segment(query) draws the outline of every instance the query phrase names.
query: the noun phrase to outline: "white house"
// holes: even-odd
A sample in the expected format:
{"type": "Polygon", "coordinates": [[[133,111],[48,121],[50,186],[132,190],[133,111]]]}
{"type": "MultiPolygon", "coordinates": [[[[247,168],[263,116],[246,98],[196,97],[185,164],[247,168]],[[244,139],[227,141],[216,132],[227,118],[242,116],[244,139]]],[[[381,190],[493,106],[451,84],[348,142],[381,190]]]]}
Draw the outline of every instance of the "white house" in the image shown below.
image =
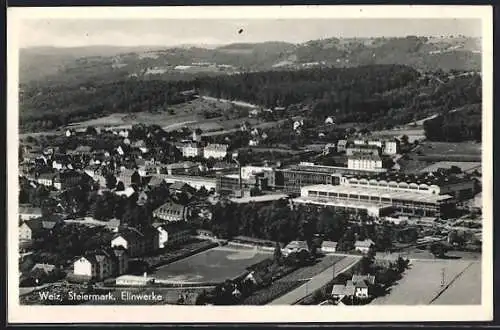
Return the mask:
{"type": "Polygon", "coordinates": [[[181,147],[183,157],[197,157],[202,155],[203,151],[203,149],[196,143],[190,143],[183,145],[182,148],[181,147]]]}
{"type": "Polygon", "coordinates": [[[374,245],[374,242],[370,239],[366,239],[362,241],[356,241],[355,244],[355,250],[363,253],[367,253],[372,245],[374,245]]]}
{"type": "Polygon", "coordinates": [[[336,252],[336,248],[338,243],[337,242],[329,241],[324,241],[322,242],[321,251],[324,253],[332,253],[336,252]]]}
{"type": "Polygon", "coordinates": [[[81,276],[87,276],[94,279],[101,280],[109,277],[113,275],[113,268],[112,261],[109,257],[104,254],[90,254],[86,256],[82,256],[73,263],[73,274],[81,276]]]}
{"type": "Polygon", "coordinates": [[[203,157],[207,159],[210,158],[218,159],[222,159],[226,157],[228,152],[228,145],[224,144],[209,144],[204,148],[203,157]]]}
{"type": "Polygon", "coordinates": [[[309,251],[309,249],[307,245],[307,242],[303,241],[292,241],[283,248],[282,252],[284,256],[286,256],[293,252],[299,253],[301,251],[306,250],[304,251],[309,251]]]}
{"type": "Polygon", "coordinates": [[[383,153],[386,155],[394,155],[398,154],[399,150],[399,141],[397,140],[388,140],[390,141],[385,141],[385,143],[383,149],[383,153]]]}
{"type": "Polygon", "coordinates": [[[379,156],[367,154],[358,153],[353,155],[348,158],[348,169],[363,170],[378,170],[383,168],[382,160],[379,156]]]}

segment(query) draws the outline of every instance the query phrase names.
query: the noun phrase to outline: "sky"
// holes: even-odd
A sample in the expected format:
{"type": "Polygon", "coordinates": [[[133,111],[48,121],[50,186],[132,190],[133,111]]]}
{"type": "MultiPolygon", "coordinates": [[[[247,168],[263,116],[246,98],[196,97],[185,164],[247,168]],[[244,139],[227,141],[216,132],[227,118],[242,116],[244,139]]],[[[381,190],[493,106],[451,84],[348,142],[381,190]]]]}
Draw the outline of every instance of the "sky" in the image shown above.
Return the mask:
{"type": "Polygon", "coordinates": [[[186,19],[106,19],[26,19],[22,21],[18,37],[21,48],[42,46],[71,47],[100,45],[121,46],[159,46],[194,45],[219,45],[240,42],[284,41],[298,43],[321,38],[342,37],[384,37],[415,35],[422,36],[460,35],[481,37],[481,21],[472,19],[337,19],[248,19],[244,20],[186,19]]]}

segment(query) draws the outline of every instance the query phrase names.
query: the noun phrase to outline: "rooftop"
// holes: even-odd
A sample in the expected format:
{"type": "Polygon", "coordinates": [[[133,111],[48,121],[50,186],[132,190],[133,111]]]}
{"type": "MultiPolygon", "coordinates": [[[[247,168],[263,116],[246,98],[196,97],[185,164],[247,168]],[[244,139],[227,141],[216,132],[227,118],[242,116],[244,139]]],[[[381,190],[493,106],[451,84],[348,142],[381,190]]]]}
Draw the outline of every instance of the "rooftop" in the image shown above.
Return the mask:
{"type": "Polygon", "coordinates": [[[397,172],[391,172],[378,173],[371,176],[353,176],[359,179],[363,178],[371,180],[403,182],[412,183],[434,185],[440,186],[448,184],[452,184],[466,181],[470,180],[468,178],[455,175],[441,171],[429,173],[408,174],[397,172]]]}
{"type": "Polygon", "coordinates": [[[262,202],[266,202],[278,200],[285,198],[288,198],[288,195],[284,194],[268,194],[270,195],[255,196],[251,196],[239,198],[235,198],[229,199],[233,202],[238,203],[248,203],[252,202],[257,203],[262,202]]]}
{"type": "MultiPolygon", "coordinates": [[[[376,188],[374,187],[359,187],[344,185],[328,185],[325,184],[321,185],[315,185],[304,187],[303,189],[319,191],[329,193],[338,193],[350,195],[379,196],[382,198],[420,202],[427,203],[434,203],[453,198],[449,195],[435,195],[413,191],[399,191],[381,187],[376,188]]],[[[324,196],[324,198],[329,199],[334,198],[324,196]]],[[[366,201],[366,203],[373,204],[366,201]]]]}

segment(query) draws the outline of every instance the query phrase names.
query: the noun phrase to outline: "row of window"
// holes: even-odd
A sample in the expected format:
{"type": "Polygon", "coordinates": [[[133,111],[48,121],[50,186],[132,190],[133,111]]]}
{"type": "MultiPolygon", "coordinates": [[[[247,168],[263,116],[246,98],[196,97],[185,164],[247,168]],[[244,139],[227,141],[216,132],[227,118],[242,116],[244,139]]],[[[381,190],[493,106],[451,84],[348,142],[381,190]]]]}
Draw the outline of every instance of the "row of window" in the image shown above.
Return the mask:
{"type": "Polygon", "coordinates": [[[418,206],[427,207],[435,207],[435,204],[431,203],[410,201],[405,200],[393,199],[385,197],[364,195],[353,194],[339,193],[333,193],[320,191],[308,190],[308,196],[313,197],[330,197],[343,199],[366,200],[364,201],[372,200],[379,201],[385,203],[391,203],[398,204],[406,206],[414,207],[418,206]]]}

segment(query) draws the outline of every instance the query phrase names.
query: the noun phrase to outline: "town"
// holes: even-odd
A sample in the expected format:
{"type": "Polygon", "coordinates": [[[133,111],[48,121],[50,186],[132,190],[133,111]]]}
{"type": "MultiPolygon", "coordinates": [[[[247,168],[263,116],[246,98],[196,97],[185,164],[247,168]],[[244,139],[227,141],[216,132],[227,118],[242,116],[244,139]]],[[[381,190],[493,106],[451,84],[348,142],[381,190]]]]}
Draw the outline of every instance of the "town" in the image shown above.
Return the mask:
{"type": "MultiPolygon", "coordinates": [[[[118,294],[125,289],[134,292],[162,291],[165,298],[154,302],[165,304],[331,304],[354,304],[383,303],[389,288],[404,276],[410,267],[425,267],[412,259],[436,260],[436,274],[433,285],[441,288],[445,280],[444,267],[439,267],[439,260],[462,258],[448,276],[471,266],[473,260],[481,257],[481,163],[437,161],[418,171],[403,169],[400,162],[421,148],[424,142],[406,135],[375,136],[366,131],[338,128],[333,117],[324,118],[325,130],[336,131],[341,138],[327,143],[296,147],[266,143],[274,132],[248,124],[248,117],[265,116],[266,112],[254,108],[235,130],[214,134],[186,126],[167,131],[156,125],[133,124],[129,127],[93,126],[67,127],[52,135],[22,137],[20,148],[19,168],[20,174],[19,209],[20,269],[21,301],[26,304],[104,303],[100,300],[73,300],[68,297],[77,292],[81,294],[117,293],[113,302],[127,304],[118,294]],[[67,298],[56,300],[44,299],[40,292],[49,289],[67,298]]],[[[280,123],[281,129],[299,135],[308,129],[307,118],[294,118],[280,123]]],[[[181,93],[191,96],[188,102],[217,102],[204,99],[193,89],[181,93]]]]}

